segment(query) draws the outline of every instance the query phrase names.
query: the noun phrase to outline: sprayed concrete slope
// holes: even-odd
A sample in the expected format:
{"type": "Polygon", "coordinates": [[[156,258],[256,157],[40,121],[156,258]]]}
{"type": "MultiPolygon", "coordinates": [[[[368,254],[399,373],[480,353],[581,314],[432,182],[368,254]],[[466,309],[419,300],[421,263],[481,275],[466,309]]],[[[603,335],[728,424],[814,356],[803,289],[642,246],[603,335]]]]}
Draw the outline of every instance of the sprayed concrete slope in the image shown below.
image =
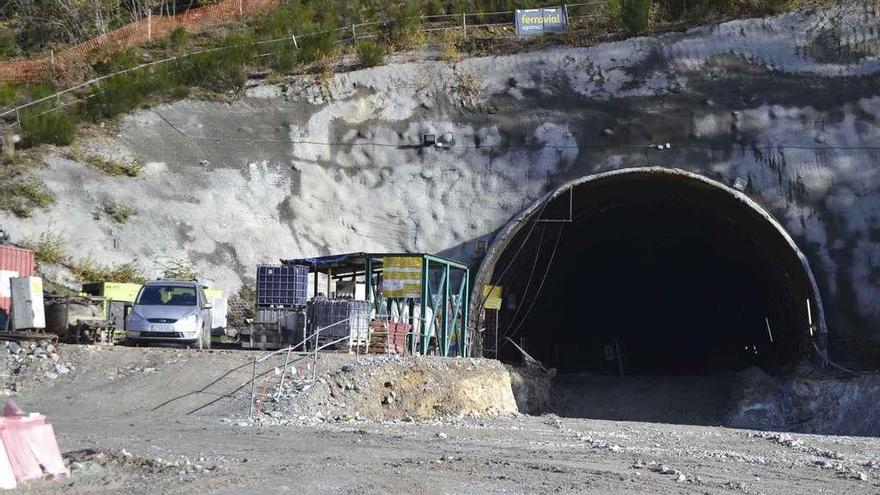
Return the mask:
{"type": "Polygon", "coordinates": [[[649,164],[683,168],[731,185],[738,176],[749,180],[748,194],[777,217],[807,254],[827,307],[833,349],[856,359],[868,346],[853,339],[880,337],[880,250],[880,177],[877,172],[878,151],[865,147],[880,146],[880,45],[877,8],[866,3],[764,19],[744,20],[650,38],[638,38],[586,48],[556,48],[531,53],[445,62],[400,63],[335,76],[324,88],[307,76],[277,85],[252,84],[244,97],[230,103],[186,100],[137,112],[123,119],[118,133],[83,144],[88,152],[119,160],[140,160],[145,168],[140,178],[110,178],[72,159],[63,150],[46,157],[42,177],[59,198],[55,206],[34,220],[1,219],[16,238],[51,230],[64,234],[77,254],[114,262],[135,260],[151,271],[169,259],[186,258],[216,286],[236,289],[257,262],[354,250],[439,252],[452,257],[475,260],[474,239],[488,239],[515,214],[554,186],[570,179],[613,169],[649,164]],[[138,212],[124,225],[93,219],[93,211],[106,200],[129,204],[138,212]],[[455,133],[453,150],[418,149],[422,134],[455,133]],[[647,144],[670,142],[672,150],[648,151],[647,144]]]}

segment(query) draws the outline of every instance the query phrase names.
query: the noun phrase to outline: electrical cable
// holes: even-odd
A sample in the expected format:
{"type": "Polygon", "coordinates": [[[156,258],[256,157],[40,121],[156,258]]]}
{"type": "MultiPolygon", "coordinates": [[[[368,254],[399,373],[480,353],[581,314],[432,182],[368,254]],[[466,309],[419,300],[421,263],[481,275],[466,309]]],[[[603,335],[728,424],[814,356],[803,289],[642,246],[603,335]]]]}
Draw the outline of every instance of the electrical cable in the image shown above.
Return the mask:
{"type": "Polygon", "coordinates": [[[533,308],[539,297],[551,268],[555,257],[565,224],[560,224],[559,231],[545,271],[542,279],[532,300],[530,305],[525,314],[513,332],[509,333],[505,332],[504,338],[515,336],[525,322],[528,318],[533,308]]]}
{"type": "MultiPolygon", "coordinates": [[[[546,222],[542,226],[541,235],[535,253],[534,259],[523,294],[527,294],[531,286],[532,282],[537,266],[543,243],[544,237],[546,230],[546,222]]],[[[511,318],[510,323],[505,333],[507,333],[518,315],[523,306],[519,305],[511,318]]]]}
{"type": "MultiPolygon", "coordinates": [[[[504,279],[507,273],[514,263],[524,248],[533,232],[538,222],[538,221],[548,205],[554,198],[548,197],[544,202],[536,213],[532,214],[530,220],[531,224],[530,228],[522,242],[499,276],[495,278],[494,282],[500,284],[504,279]]],[[[488,292],[475,308],[475,312],[478,312],[482,310],[490,294],[488,292]]]]}
{"type": "MultiPolygon", "coordinates": [[[[156,109],[150,109],[155,113],[168,125],[184,137],[193,140],[200,140],[257,143],[293,144],[333,147],[360,147],[367,146],[397,148],[404,148],[421,147],[421,144],[394,143],[367,141],[354,142],[277,139],[242,138],[215,136],[196,136],[189,134],[174,124],[156,109]]],[[[678,149],[712,151],[729,151],[736,147],[730,146],[717,146],[687,143],[674,145],[669,148],[658,149],[656,144],[589,144],[567,145],[548,145],[543,143],[523,144],[510,144],[500,147],[506,149],[515,149],[602,150],[613,149],[644,150],[649,151],[654,149],[659,153],[667,152],[671,149],[678,149]]],[[[880,151],[880,145],[838,146],[823,145],[819,146],[805,145],[789,145],[785,143],[772,145],[740,144],[740,149],[750,151],[797,150],[811,151],[834,150],[859,151],[880,151]]],[[[441,149],[462,151],[473,150],[494,150],[497,146],[446,146],[441,149]]]]}
{"type": "Polygon", "coordinates": [[[872,374],[872,372],[868,371],[856,371],[845,367],[833,362],[825,355],[820,351],[815,341],[811,341],[812,345],[816,352],[824,363],[844,372],[857,376],[861,375],[872,374]]]}

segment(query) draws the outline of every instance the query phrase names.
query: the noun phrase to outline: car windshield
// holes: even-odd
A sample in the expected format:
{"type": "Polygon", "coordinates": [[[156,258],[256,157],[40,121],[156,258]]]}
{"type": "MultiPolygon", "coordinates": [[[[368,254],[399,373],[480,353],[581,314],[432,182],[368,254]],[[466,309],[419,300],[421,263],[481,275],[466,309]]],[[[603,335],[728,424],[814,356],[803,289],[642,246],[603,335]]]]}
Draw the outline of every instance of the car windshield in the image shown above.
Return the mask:
{"type": "Polygon", "coordinates": [[[197,302],[196,288],[192,287],[170,286],[157,286],[145,286],[141,291],[135,304],[140,305],[179,306],[195,306],[197,302]]]}

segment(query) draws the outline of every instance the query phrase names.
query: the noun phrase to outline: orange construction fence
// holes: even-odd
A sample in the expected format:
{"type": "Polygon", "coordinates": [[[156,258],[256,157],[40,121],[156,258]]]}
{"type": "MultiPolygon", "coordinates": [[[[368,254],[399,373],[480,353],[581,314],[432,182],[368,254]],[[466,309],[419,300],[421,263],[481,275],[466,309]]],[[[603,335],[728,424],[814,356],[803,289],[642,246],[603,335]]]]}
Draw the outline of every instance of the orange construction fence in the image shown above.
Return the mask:
{"type": "Polygon", "coordinates": [[[151,16],[53,54],[35,59],[6,61],[0,62],[0,82],[24,83],[44,81],[58,76],[70,68],[87,60],[89,55],[99,50],[110,53],[121,51],[127,47],[144,44],[169,33],[180,27],[190,31],[196,31],[207,25],[231,21],[248,14],[265,12],[278,5],[281,0],[225,0],[214,5],[193,9],[175,16],[151,16]]]}

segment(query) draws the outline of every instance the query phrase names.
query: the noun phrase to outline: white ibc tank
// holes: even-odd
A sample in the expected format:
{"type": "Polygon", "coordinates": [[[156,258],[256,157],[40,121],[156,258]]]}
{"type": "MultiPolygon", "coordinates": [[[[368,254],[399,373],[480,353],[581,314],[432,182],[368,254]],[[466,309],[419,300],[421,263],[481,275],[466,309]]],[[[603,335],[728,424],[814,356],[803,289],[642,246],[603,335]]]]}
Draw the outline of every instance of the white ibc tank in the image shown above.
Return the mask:
{"type": "Polygon", "coordinates": [[[43,295],[43,286],[42,279],[37,277],[10,278],[10,285],[12,300],[12,330],[45,329],[46,325],[43,295]]]}

